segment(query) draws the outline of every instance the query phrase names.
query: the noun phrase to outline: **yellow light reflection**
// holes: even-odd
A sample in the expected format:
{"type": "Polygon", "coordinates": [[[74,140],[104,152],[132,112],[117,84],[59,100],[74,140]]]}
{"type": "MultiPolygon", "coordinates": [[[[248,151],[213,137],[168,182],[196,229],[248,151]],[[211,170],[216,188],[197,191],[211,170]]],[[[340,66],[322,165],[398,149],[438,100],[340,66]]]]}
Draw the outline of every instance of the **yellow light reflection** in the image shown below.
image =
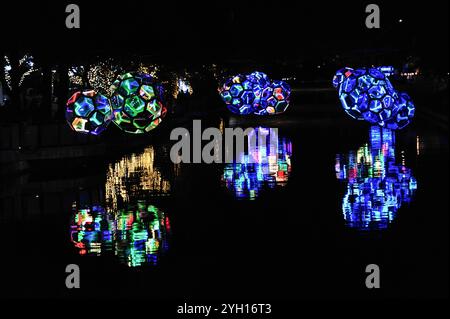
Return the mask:
{"type": "Polygon", "coordinates": [[[117,162],[109,165],[107,172],[105,188],[106,200],[108,204],[108,209],[117,210],[119,202],[128,202],[135,197],[144,192],[159,194],[169,194],[171,187],[170,182],[162,177],[162,174],[154,164],[155,158],[155,149],[151,146],[145,149],[142,153],[137,154],[127,155],[117,162]]]}

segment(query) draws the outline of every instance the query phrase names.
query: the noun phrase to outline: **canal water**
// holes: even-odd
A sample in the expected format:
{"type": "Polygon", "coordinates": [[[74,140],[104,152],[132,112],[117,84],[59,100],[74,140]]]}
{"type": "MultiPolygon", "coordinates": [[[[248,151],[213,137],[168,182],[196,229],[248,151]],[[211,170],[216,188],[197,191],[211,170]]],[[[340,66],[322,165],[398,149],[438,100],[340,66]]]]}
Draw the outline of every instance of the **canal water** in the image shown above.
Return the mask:
{"type": "Polygon", "coordinates": [[[351,298],[445,296],[448,291],[448,136],[420,119],[404,130],[396,132],[340,118],[335,121],[282,116],[264,121],[238,118],[218,118],[207,123],[223,131],[225,127],[253,127],[255,132],[278,128],[276,149],[255,146],[240,154],[241,162],[224,164],[173,164],[169,157],[172,143],[167,135],[114,158],[88,158],[76,163],[36,165],[27,173],[4,181],[0,190],[1,260],[0,268],[6,280],[1,284],[4,297],[49,297],[138,298],[167,299],[202,298],[226,300],[251,297],[259,300],[289,298],[351,298]],[[365,267],[370,264],[380,265],[382,290],[370,291],[365,288],[365,267]],[[79,265],[81,273],[81,289],[68,290],[65,285],[65,267],[69,264],[79,265]]]}

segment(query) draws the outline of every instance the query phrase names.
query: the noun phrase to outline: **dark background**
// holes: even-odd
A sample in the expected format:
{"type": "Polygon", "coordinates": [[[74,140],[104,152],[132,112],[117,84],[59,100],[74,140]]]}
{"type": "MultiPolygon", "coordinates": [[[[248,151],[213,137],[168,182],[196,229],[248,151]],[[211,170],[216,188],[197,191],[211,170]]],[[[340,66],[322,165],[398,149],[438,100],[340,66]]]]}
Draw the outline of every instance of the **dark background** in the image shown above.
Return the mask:
{"type": "Polygon", "coordinates": [[[43,1],[9,2],[1,4],[2,49],[30,49],[59,58],[78,58],[96,53],[140,53],[153,55],[162,59],[180,59],[184,62],[195,60],[204,63],[209,59],[252,58],[270,59],[293,57],[300,55],[306,58],[334,53],[351,52],[369,52],[373,50],[411,50],[424,57],[430,65],[443,71],[448,70],[448,1],[433,1],[425,3],[414,1],[377,1],[381,14],[381,29],[369,29],[365,28],[365,7],[372,2],[356,1],[325,2],[321,1],[305,2],[267,2],[249,1],[212,3],[187,1],[178,2],[164,1],[76,1],[81,11],[81,29],[69,29],[65,28],[65,7],[69,1],[43,1]]]}
{"type": "MultiPolygon", "coordinates": [[[[295,114],[311,126],[291,125],[283,132],[294,141],[293,171],[287,189],[255,202],[235,202],[231,196],[225,196],[219,183],[220,173],[216,167],[189,166],[171,198],[162,200],[159,204],[171,211],[177,241],[161,267],[149,271],[134,269],[130,271],[108,259],[85,259],[64,253],[73,248],[67,239],[68,212],[46,218],[7,225],[2,233],[6,248],[5,256],[14,256],[14,262],[4,261],[1,273],[13,274],[2,283],[8,288],[2,292],[5,297],[134,298],[153,296],[155,300],[188,297],[206,300],[246,300],[251,295],[257,303],[272,300],[290,300],[291,307],[299,297],[315,298],[370,300],[376,303],[385,298],[448,298],[448,127],[442,131],[436,129],[433,122],[421,117],[400,136],[398,150],[406,150],[419,182],[419,190],[411,208],[406,207],[384,236],[361,237],[344,227],[339,209],[342,191],[333,174],[334,155],[356,149],[367,142],[367,127],[349,120],[342,113],[325,111],[321,114],[295,114]],[[68,291],[62,284],[66,274],[60,270],[74,261],[87,268],[84,278],[88,291],[68,291]],[[365,275],[360,269],[375,260],[388,269],[383,275],[383,291],[369,291],[362,285],[365,275]],[[414,158],[414,144],[416,133],[426,140],[429,150],[420,161],[414,158]],[[42,276],[31,276],[31,263],[42,276]],[[337,118],[335,126],[329,124],[337,118]]],[[[300,65],[302,79],[320,78],[328,84],[335,71],[345,62],[354,67],[376,63],[402,63],[411,55],[418,57],[424,74],[448,74],[448,1],[376,1],[381,10],[381,29],[367,29],[365,8],[370,2],[344,1],[331,3],[322,1],[290,3],[282,2],[231,2],[214,3],[185,1],[181,2],[123,1],[75,1],[81,8],[81,29],[67,29],[65,25],[67,1],[29,2],[17,1],[0,4],[0,53],[32,52],[37,61],[58,64],[82,63],[96,56],[141,56],[150,61],[182,67],[214,63],[241,65],[276,65],[280,68],[289,69],[300,65]],[[337,56],[339,61],[319,70],[315,66],[337,56]]],[[[51,167],[52,177],[36,169],[32,178],[43,181],[77,175],[77,171],[68,172],[61,163],[58,169],[51,167]]],[[[113,160],[108,158],[90,165],[92,171],[84,174],[97,177],[107,162],[113,160]]],[[[434,107],[426,100],[431,96],[427,91],[422,98],[421,109],[434,107]]],[[[326,101],[334,111],[338,102],[332,91],[332,102],[326,101]]],[[[438,110],[448,110],[448,98],[438,110]]],[[[292,110],[305,103],[301,98],[292,110]]]]}

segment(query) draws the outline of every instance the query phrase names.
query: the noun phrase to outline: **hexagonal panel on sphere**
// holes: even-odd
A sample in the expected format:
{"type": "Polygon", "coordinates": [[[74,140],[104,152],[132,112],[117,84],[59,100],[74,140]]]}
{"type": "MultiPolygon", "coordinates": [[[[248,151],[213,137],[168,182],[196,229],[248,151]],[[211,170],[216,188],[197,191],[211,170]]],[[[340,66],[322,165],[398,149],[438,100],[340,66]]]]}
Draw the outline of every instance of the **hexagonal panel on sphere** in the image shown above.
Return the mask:
{"type": "Polygon", "coordinates": [[[290,86],[286,82],[282,81],[273,81],[268,88],[264,89],[261,98],[260,103],[255,114],[260,115],[267,115],[280,114],[285,112],[289,105],[289,101],[291,92],[290,86]]]}
{"type": "Polygon", "coordinates": [[[334,87],[337,89],[343,82],[346,78],[347,76],[348,78],[347,74],[350,75],[354,70],[351,68],[345,67],[337,71],[333,78],[332,82],[334,87]]]}
{"type": "Polygon", "coordinates": [[[397,95],[386,75],[376,68],[362,68],[354,70],[349,68],[345,68],[338,71],[333,81],[333,85],[339,89],[339,96],[343,109],[353,118],[360,120],[365,120],[371,123],[383,126],[386,120],[390,119],[394,105],[393,101],[396,99],[397,95]]]}
{"type": "Polygon", "coordinates": [[[219,89],[220,96],[227,106],[227,107],[232,113],[237,114],[245,115],[253,113],[254,109],[255,93],[253,89],[255,84],[251,82],[246,75],[241,74],[236,76],[229,78],[225,81],[219,89]]]}
{"type": "Polygon", "coordinates": [[[162,86],[153,79],[150,75],[142,73],[126,73],[117,77],[111,88],[112,94],[111,103],[114,111],[114,117],[113,121],[119,128],[128,133],[139,134],[148,132],[158,126],[162,119],[165,115],[166,109],[163,104],[163,93],[162,86]]]}
{"type": "Polygon", "coordinates": [[[92,90],[84,91],[85,92],[79,91],[74,93],[68,101],[66,107],[65,117],[70,127],[77,132],[87,134],[98,135],[104,131],[112,120],[113,118],[113,114],[112,107],[108,98],[105,96],[92,90]]]}
{"type": "Polygon", "coordinates": [[[414,116],[415,112],[415,106],[412,100],[408,94],[402,92],[398,94],[397,100],[395,99],[393,108],[392,115],[388,120],[386,120],[385,126],[390,129],[395,129],[393,130],[401,129],[407,126],[410,122],[414,116]]]}
{"type": "Polygon", "coordinates": [[[257,85],[262,88],[269,86],[271,81],[270,81],[269,77],[265,73],[257,71],[253,72],[247,77],[247,78],[251,84],[252,83],[253,85],[257,85]]]}

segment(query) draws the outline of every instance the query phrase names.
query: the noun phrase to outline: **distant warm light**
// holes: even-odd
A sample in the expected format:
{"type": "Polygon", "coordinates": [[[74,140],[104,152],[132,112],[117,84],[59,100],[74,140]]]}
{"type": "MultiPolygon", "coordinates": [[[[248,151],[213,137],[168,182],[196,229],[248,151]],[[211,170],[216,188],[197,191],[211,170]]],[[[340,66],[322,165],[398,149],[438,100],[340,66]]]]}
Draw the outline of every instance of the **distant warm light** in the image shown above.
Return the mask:
{"type": "Polygon", "coordinates": [[[118,161],[109,165],[107,170],[105,188],[106,201],[108,210],[116,211],[122,203],[129,203],[131,199],[144,198],[150,194],[164,195],[169,193],[171,189],[170,182],[164,178],[159,170],[155,165],[155,149],[151,146],[145,149],[141,154],[133,154],[125,156],[118,161]]]}
{"type": "Polygon", "coordinates": [[[419,157],[420,153],[420,140],[419,136],[416,136],[416,153],[419,157]]]}
{"type": "MultiPolygon", "coordinates": [[[[18,67],[17,73],[18,71],[20,76],[18,84],[19,88],[23,83],[26,78],[33,73],[40,71],[38,68],[34,68],[35,63],[34,62],[34,57],[30,55],[26,54],[19,60],[18,67]]],[[[12,89],[11,75],[12,67],[9,57],[5,55],[4,57],[4,67],[3,69],[5,82],[10,89],[12,89]]],[[[41,74],[42,76],[42,71],[41,74]]]]}
{"type": "Polygon", "coordinates": [[[190,84],[185,80],[180,78],[178,81],[178,88],[180,93],[188,94],[192,94],[192,88],[190,84]]]}
{"type": "Polygon", "coordinates": [[[415,78],[419,75],[419,71],[417,70],[413,72],[402,72],[401,71],[400,76],[406,78],[407,80],[411,80],[415,78]]]}

